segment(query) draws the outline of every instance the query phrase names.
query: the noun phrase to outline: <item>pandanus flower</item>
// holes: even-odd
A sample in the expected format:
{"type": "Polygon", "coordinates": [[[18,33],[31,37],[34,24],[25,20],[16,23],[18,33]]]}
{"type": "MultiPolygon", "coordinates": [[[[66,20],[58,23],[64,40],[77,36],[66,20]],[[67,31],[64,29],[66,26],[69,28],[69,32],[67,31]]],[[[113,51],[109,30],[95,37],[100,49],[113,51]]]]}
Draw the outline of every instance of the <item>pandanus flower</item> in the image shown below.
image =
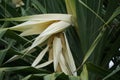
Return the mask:
{"type": "MultiPolygon", "coordinates": [[[[53,63],[54,71],[57,72],[63,72],[68,75],[72,75],[76,76],[77,75],[75,63],[69,46],[67,38],[64,32],[65,29],[71,25],[72,25],[71,16],[72,15],[64,14],[40,14],[42,15],[37,15],[29,16],[25,17],[17,18],[17,21],[27,21],[25,22],[10,28],[12,30],[20,31],[23,32],[19,35],[21,36],[38,35],[35,39],[32,44],[27,50],[27,52],[28,52],[46,41],[47,41],[47,47],[41,51],[39,55],[38,55],[34,61],[31,66],[37,68],[42,68],[52,63],[53,63]],[[41,64],[39,64],[39,63],[47,52],[49,53],[48,60],[48,61],[41,64]]],[[[11,20],[16,20],[13,18],[11,18],[11,20]]]]}

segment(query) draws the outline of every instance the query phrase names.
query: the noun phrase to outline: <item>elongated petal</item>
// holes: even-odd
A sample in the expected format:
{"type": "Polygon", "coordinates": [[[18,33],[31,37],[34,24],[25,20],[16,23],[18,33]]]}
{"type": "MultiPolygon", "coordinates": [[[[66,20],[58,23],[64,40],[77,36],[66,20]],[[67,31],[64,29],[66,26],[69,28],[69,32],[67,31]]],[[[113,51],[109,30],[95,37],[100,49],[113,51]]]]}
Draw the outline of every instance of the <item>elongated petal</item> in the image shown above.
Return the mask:
{"type": "Polygon", "coordinates": [[[4,20],[9,21],[23,21],[36,20],[34,21],[40,20],[38,21],[42,20],[40,21],[53,20],[60,20],[65,21],[71,23],[72,23],[71,20],[71,15],[67,14],[41,14],[37,15],[27,16],[22,17],[12,18],[0,19],[0,21],[6,21],[4,20]]]}
{"type": "Polygon", "coordinates": [[[60,62],[60,66],[63,72],[68,75],[73,74],[69,72],[72,72],[68,70],[68,67],[66,63],[62,53],[61,53],[59,57],[60,57],[59,64],[60,62]]]}
{"type": "Polygon", "coordinates": [[[12,30],[20,31],[24,33],[21,34],[21,36],[25,36],[30,35],[39,34],[47,28],[51,23],[56,22],[54,21],[29,21],[25,22],[16,26],[9,28],[12,30]]]}
{"type": "Polygon", "coordinates": [[[64,33],[66,45],[67,51],[65,55],[65,57],[67,61],[71,71],[74,76],[77,76],[77,72],[73,72],[76,71],[76,68],[74,60],[69,46],[68,41],[66,37],[65,33],[64,33]]]}
{"type": "Polygon", "coordinates": [[[59,62],[56,70],[56,72],[63,72],[61,68],[60,64],[59,62]]]}
{"type": "Polygon", "coordinates": [[[34,26],[39,26],[39,24],[48,22],[50,21],[26,21],[28,22],[24,22],[22,23],[17,25],[10,28],[12,30],[21,31],[25,31],[33,27],[34,26]]]}
{"type": "Polygon", "coordinates": [[[52,47],[49,51],[49,56],[48,60],[53,60],[53,49],[52,47]]]}
{"type": "Polygon", "coordinates": [[[47,51],[48,49],[48,45],[37,57],[34,61],[31,66],[35,67],[42,59],[47,51]]]}
{"type": "Polygon", "coordinates": [[[60,22],[56,22],[52,24],[46,29],[45,30],[45,31],[41,33],[41,37],[46,35],[53,34],[63,31],[63,30],[71,25],[70,23],[62,21],[58,21],[60,22]]]}
{"type": "Polygon", "coordinates": [[[42,68],[52,63],[53,61],[54,60],[49,60],[51,61],[48,61],[39,65],[38,65],[34,68],[42,68]]]}
{"type": "Polygon", "coordinates": [[[62,21],[57,22],[52,24],[44,31],[38,36],[30,47],[28,51],[39,45],[49,38],[50,36],[56,33],[58,33],[62,31],[66,28],[70,26],[70,24],[66,22],[62,21]]]}
{"type": "Polygon", "coordinates": [[[52,36],[48,39],[49,51],[49,56],[48,60],[53,60],[53,44],[54,36],[52,36]]]}
{"type": "Polygon", "coordinates": [[[49,24],[50,26],[51,22],[45,22],[47,23],[42,23],[37,26],[32,25],[34,26],[32,28],[27,30],[20,34],[20,36],[26,36],[30,35],[39,34],[43,32],[48,26],[49,24]]]}
{"type": "Polygon", "coordinates": [[[61,39],[56,37],[55,37],[53,41],[53,55],[54,63],[53,61],[54,67],[55,72],[56,71],[58,64],[61,52],[62,52],[62,46],[61,39]]]}

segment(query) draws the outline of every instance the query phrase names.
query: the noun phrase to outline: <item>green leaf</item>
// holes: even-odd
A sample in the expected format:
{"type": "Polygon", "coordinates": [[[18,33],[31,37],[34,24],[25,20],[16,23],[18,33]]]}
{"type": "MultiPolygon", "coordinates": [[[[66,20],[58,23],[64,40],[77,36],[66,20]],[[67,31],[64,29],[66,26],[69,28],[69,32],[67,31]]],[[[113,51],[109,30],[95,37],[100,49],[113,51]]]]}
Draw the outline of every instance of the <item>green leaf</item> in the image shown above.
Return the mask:
{"type": "Polygon", "coordinates": [[[87,67],[85,63],[83,66],[83,69],[80,75],[80,80],[89,80],[87,67]]]}
{"type": "Polygon", "coordinates": [[[44,14],[48,12],[46,10],[38,0],[34,0],[33,2],[32,0],[32,5],[38,10],[40,10],[40,12],[44,13],[44,14]]]}
{"type": "Polygon", "coordinates": [[[114,12],[107,22],[105,23],[108,24],[114,19],[114,18],[120,14],[120,7],[118,7],[114,12]]]}
{"type": "Polygon", "coordinates": [[[101,18],[103,17],[101,17],[92,9],[81,0],[79,0],[80,3],[89,10],[96,16],[104,23],[106,22],[101,18]]]}
{"type": "Polygon", "coordinates": [[[54,73],[44,76],[44,80],[56,80],[56,78],[60,75],[62,74],[60,73],[54,73]]]}
{"type": "Polygon", "coordinates": [[[8,29],[6,28],[0,28],[0,40],[1,38],[4,34],[5,34],[8,29]]]}
{"type": "Polygon", "coordinates": [[[0,68],[0,74],[1,72],[0,76],[3,76],[4,74],[4,72],[17,72],[15,73],[19,72],[17,73],[22,73],[22,75],[30,74],[30,73],[34,74],[43,73],[49,73],[49,72],[43,69],[36,69],[32,67],[28,66],[19,66],[17,67],[6,67],[0,68]],[[26,73],[23,72],[26,71],[26,73]]]}
{"type": "Polygon", "coordinates": [[[28,43],[31,44],[31,42],[26,38],[19,36],[18,34],[11,30],[7,30],[7,32],[3,35],[8,38],[13,39],[18,42],[22,44],[28,43]]]}
{"type": "MultiPolygon", "coordinates": [[[[103,80],[105,80],[117,73],[119,70],[120,72],[120,67],[118,65],[117,68],[114,70],[109,74],[102,79],[103,80]]],[[[117,76],[116,79],[117,80],[117,76]]]]}
{"type": "Polygon", "coordinates": [[[31,74],[29,75],[25,76],[27,77],[22,78],[22,80],[28,80],[39,79],[43,79],[43,75],[44,76],[48,74],[31,74]]]}
{"type": "Polygon", "coordinates": [[[69,76],[69,80],[80,80],[80,77],[74,76],[69,76]]]}
{"type": "Polygon", "coordinates": [[[83,58],[82,66],[90,56],[100,41],[106,29],[107,28],[103,28],[101,32],[99,34],[94,41],[85,55],[84,60],[83,58]]]}
{"type": "Polygon", "coordinates": [[[86,63],[87,68],[89,71],[94,73],[95,74],[102,76],[102,77],[108,74],[110,72],[107,70],[103,69],[103,68],[96,65],[92,63],[86,63]]]}
{"type": "Polygon", "coordinates": [[[27,76],[20,80],[29,80],[30,79],[32,75],[29,75],[27,76]]]}
{"type": "Polygon", "coordinates": [[[95,49],[98,44],[102,38],[106,30],[106,29],[105,25],[110,23],[113,19],[114,18],[119,14],[120,14],[120,10],[119,12],[120,8],[120,7],[116,9],[116,10],[106,23],[101,27],[103,27],[101,31],[100,31],[98,35],[94,41],[85,55],[84,60],[83,58],[82,66],[90,56],[95,49]]]}
{"type": "MultiPolygon", "coordinates": [[[[111,71],[109,70],[107,70],[99,66],[92,63],[86,63],[88,71],[93,73],[94,74],[98,75],[96,76],[101,76],[102,78],[111,73],[111,71]]],[[[115,76],[111,77],[111,80],[115,80],[120,76],[118,75],[113,75],[115,76]]]]}
{"type": "Polygon", "coordinates": [[[13,43],[13,41],[11,41],[6,49],[2,50],[0,50],[0,65],[1,65],[4,59],[6,54],[11,47],[13,43]]]}
{"type": "Polygon", "coordinates": [[[117,0],[111,0],[107,2],[107,6],[108,4],[104,18],[105,22],[106,21],[110,18],[108,17],[112,17],[111,16],[115,10],[118,6],[119,5],[115,5],[119,3],[119,1],[117,0]]]}
{"type": "Polygon", "coordinates": [[[3,80],[4,76],[4,74],[2,70],[0,70],[0,80],[3,80]]]}

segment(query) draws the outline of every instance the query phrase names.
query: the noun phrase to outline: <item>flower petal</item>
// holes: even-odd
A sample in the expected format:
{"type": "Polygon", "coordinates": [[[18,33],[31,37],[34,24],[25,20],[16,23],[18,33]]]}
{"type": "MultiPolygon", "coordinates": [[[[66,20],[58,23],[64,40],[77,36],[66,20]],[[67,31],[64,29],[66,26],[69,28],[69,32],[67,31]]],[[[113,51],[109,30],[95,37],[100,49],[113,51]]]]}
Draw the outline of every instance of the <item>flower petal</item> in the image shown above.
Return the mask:
{"type": "Polygon", "coordinates": [[[48,27],[51,23],[55,22],[56,21],[29,21],[25,22],[16,26],[9,28],[12,30],[13,30],[24,32],[20,35],[23,36],[31,35],[35,34],[39,34],[48,27]]]}
{"type": "Polygon", "coordinates": [[[66,45],[67,50],[64,55],[67,62],[71,71],[74,76],[77,76],[77,72],[75,72],[76,70],[76,68],[74,60],[69,46],[68,41],[66,37],[65,32],[64,34],[66,45]]]}
{"type": "Polygon", "coordinates": [[[43,32],[51,23],[52,22],[47,22],[43,24],[42,22],[41,24],[37,26],[33,26],[31,29],[27,30],[20,34],[20,36],[26,36],[30,35],[39,34],[43,32]]]}
{"type": "Polygon", "coordinates": [[[31,66],[34,67],[41,61],[45,54],[48,50],[48,46],[41,52],[40,53],[34,61],[31,66]]]}
{"type": "Polygon", "coordinates": [[[70,26],[70,24],[66,22],[62,21],[61,21],[54,23],[50,25],[47,29],[40,34],[35,40],[28,50],[29,51],[35,47],[39,45],[49,38],[50,36],[56,33],[58,33],[62,31],[66,28],[70,26]]]}
{"type": "Polygon", "coordinates": [[[30,21],[28,20],[34,21],[32,20],[36,21],[39,20],[40,21],[53,20],[60,20],[65,21],[71,23],[72,23],[71,19],[71,15],[67,14],[41,14],[37,15],[34,15],[21,17],[13,18],[0,19],[0,21],[5,21],[3,20],[10,21],[30,21]]]}
{"type": "Polygon", "coordinates": [[[42,68],[52,63],[53,61],[54,60],[49,60],[51,61],[48,61],[39,65],[38,65],[34,68],[42,68]]]}
{"type": "Polygon", "coordinates": [[[54,63],[53,61],[54,67],[55,72],[57,69],[60,56],[60,55],[62,51],[62,46],[61,39],[57,37],[55,37],[53,41],[53,57],[54,63]]]}
{"type": "Polygon", "coordinates": [[[62,21],[58,21],[60,22],[56,22],[52,24],[47,28],[44,30],[45,31],[41,33],[41,37],[44,36],[51,34],[59,33],[59,32],[63,31],[63,30],[71,25],[70,23],[62,21]]]}
{"type": "Polygon", "coordinates": [[[65,61],[63,54],[61,52],[60,57],[60,61],[59,59],[60,66],[63,72],[68,75],[73,74],[69,72],[72,72],[70,71],[69,71],[68,67],[65,61]]]}

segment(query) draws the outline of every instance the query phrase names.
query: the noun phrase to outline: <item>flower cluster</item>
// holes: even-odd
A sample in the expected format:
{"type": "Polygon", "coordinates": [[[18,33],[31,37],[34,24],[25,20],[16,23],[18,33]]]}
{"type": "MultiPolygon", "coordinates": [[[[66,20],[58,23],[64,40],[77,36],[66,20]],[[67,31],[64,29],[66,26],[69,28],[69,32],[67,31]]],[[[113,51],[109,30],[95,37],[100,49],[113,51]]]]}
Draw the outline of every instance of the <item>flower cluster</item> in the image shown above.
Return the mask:
{"type": "Polygon", "coordinates": [[[39,55],[38,55],[34,61],[31,66],[37,68],[41,68],[46,66],[52,63],[53,63],[54,71],[57,72],[64,72],[65,74],[72,75],[77,75],[77,72],[74,72],[76,69],[75,63],[69,46],[66,36],[64,32],[65,29],[71,25],[72,25],[71,16],[72,15],[64,14],[40,14],[42,15],[37,15],[29,16],[22,18],[22,17],[18,20],[23,20],[27,21],[23,23],[10,28],[11,30],[15,30],[23,32],[19,35],[22,36],[36,35],[36,34],[38,35],[35,39],[32,44],[27,50],[27,52],[31,51],[31,50],[37,46],[38,46],[46,41],[47,41],[47,47],[41,51],[39,55]],[[49,53],[49,56],[48,61],[41,64],[39,64],[39,63],[47,52],[49,53]]]}

